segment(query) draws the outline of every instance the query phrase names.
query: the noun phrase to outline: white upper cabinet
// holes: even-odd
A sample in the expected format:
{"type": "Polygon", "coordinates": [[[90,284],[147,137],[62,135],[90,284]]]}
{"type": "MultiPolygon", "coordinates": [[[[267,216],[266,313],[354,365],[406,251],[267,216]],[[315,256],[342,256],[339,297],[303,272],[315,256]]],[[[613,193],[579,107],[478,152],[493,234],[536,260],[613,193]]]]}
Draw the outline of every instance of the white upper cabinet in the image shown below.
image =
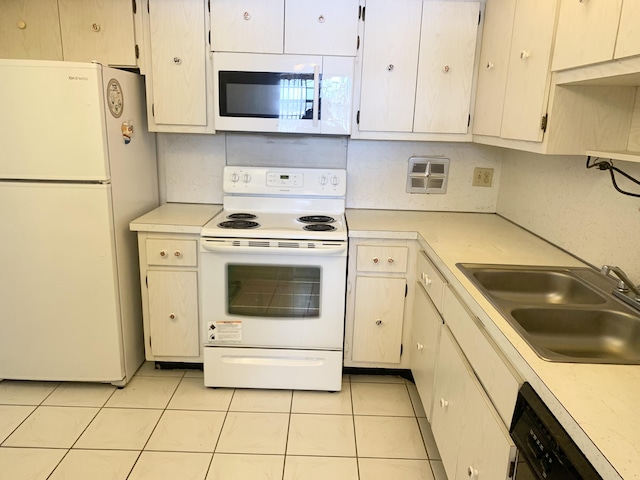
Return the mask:
{"type": "Polygon", "coordinates": [[[355,56],[357,45],[357,31],[360,0],[325,0],[321,2],[310,0],[211,0],[211,50],[218,51],[252,53],[274,53],[324,55],[355,56]]]}
{"type": "Polygon", "coordinates": [[[248,53],[283,53],[284,5],[284,0],[211,0],[211,51],[241,52],[248,53]]]}
{"type": "Polygon", "coordinates": [[[386,0],[368,0],[366,8],[365,35],[362,63],[362,74],[359,129],[367,131],[412,132],[413,126],[413,117],[415,100],[416,78],[420,39],[420,25],[422,14],[422,0],[401,0],[393,2],[386,0]]]}
{"type": "Polygon", "coordinates": [[[57,0],[3,0],[2,5],[2,15],[0,15],[0,58],[62,60],[62,49],[60,27],[57,0]]]}
{"type": "Polygon", "coordinates": [[[429,133],[466,133],[468,128],[472,85],[480,7],[479,2],[452,2],[426,1],[423,6],[420,47],[415,106],[414,131],[429,133]]]}
{"type": "Polygon", "coordinates": [[[483,36],[479,64],[479,71],[476,96],[473,133],[477,135],[483,135],[500,136],[508,71],[511,43],[508,39],[512,37],[516,0],[489,0],[486,5],[483,36]]]}
{"type": "Polygon", "coordinates": [[[303,54],[349,56],[355,56],[357,48],[357,34],[359,11],[359,0],[324,0],[320,3],[316,0],[294,0],[286,2],[284,38],[285,53],[292,54],[303,54]]]}
{"type": "Polygon", "coordinates": [[[640,0],[624,0],[621,13],[615,52],[614,57],[617,59],[640,54],[640,0]]]}
{"type": "Polygon", "coordinates": [[[387,0],[368,0],[366,7],[360,81],[360,102],[358,119],[358,132],[393,132],[409,134],[466,134],[468,129],[471,96],[474,72],[477,33],[481,3],[473,1],[465,2],[405,0],[391,2],[387,0]]]}
{"type": "Polygon", "coordinates": [[[552,68],[554,71],[606,61],[613,58],[619,21],[623,0],[561,0],[552,68]]]}
{"type": "Polygon", "coordinates": [[[148,48],[147,63],[147,96],[149,125],[150,131],[164,131],[202,133],[212,133],[212,123],[207,113],[211,102],[208,76],[211,71],[206,45],[208,30],[206,22],[206,3],[202,0],[149,0],[149,9],[146,24],[147,34],[145,43],[148,48]]]}
{"type": "Polygon", "coordinates": [[[81,62],[96,61],[106,65],[137,67],[136,43],[134,29],[134,2],[130,0],[7,0],[2,2],[2,14],[0,18],[0,58],[11,58],[72,61],[81,62]]]}

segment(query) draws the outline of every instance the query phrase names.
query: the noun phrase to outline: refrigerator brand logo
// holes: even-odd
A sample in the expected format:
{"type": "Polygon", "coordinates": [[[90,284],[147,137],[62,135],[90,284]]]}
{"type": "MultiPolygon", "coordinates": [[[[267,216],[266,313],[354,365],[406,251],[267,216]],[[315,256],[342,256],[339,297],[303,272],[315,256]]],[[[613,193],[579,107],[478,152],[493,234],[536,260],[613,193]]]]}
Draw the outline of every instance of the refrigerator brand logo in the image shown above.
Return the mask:
{"type": "Polygon", "coordinates": [[[88,77],[78,76],[71,76],[70,74],[69,79],[72,80],[77,80],[84,81],[88,81],[88,77]]]}

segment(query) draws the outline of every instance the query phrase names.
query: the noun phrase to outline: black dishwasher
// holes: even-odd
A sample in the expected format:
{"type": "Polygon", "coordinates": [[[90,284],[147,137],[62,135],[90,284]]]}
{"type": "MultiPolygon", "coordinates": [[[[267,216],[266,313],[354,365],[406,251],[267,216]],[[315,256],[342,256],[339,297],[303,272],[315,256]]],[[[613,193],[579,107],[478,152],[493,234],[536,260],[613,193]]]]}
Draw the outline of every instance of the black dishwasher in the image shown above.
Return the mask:
{"type": "Polygon", "coordinates": [[[528,383],[524,383],[519,391],[510,432],[512,438],[518,450],[518,460],[514,480],[536,480],[540,479],[553,480],[603,480],[533,389],[528,383]]]}

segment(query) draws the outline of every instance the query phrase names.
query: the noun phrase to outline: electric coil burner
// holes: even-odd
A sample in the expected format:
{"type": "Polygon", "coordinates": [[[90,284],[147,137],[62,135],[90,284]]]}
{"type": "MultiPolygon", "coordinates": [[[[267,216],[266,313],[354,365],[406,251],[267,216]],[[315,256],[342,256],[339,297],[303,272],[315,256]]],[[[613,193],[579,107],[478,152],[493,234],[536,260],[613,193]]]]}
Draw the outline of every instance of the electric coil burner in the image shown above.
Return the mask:
{"type": "Polygon", "coordinates": [[[345,218],[346,170],[245,167],[225,167],[223,185],[223,211],[203,227],[200,241],[201,329],[204,342],[204,380],[206,386],[217,387],[322,390],[341,390],[347,255],[347,230],[345,218]]]}

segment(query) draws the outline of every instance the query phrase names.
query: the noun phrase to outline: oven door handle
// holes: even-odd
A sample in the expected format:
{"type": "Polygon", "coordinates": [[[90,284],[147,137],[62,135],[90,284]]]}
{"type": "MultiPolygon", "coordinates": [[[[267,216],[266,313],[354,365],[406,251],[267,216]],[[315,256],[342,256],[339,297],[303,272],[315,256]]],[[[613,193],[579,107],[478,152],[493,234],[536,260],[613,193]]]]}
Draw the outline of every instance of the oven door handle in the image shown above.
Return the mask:
{"type": "Polygon", "coordinates": [[[315,247],[311,248],[282,247],[275,246],[271,247],[265,246],[236,246],[225,243],[206,240],[201,240],[201,248],[207,252],[250,254],[272,254],[276,255],[281,254],[308,256],[336,256],[345,255],[347,250],[346,242],[341,244],[321,243],[317,243],[315,247]]]}

